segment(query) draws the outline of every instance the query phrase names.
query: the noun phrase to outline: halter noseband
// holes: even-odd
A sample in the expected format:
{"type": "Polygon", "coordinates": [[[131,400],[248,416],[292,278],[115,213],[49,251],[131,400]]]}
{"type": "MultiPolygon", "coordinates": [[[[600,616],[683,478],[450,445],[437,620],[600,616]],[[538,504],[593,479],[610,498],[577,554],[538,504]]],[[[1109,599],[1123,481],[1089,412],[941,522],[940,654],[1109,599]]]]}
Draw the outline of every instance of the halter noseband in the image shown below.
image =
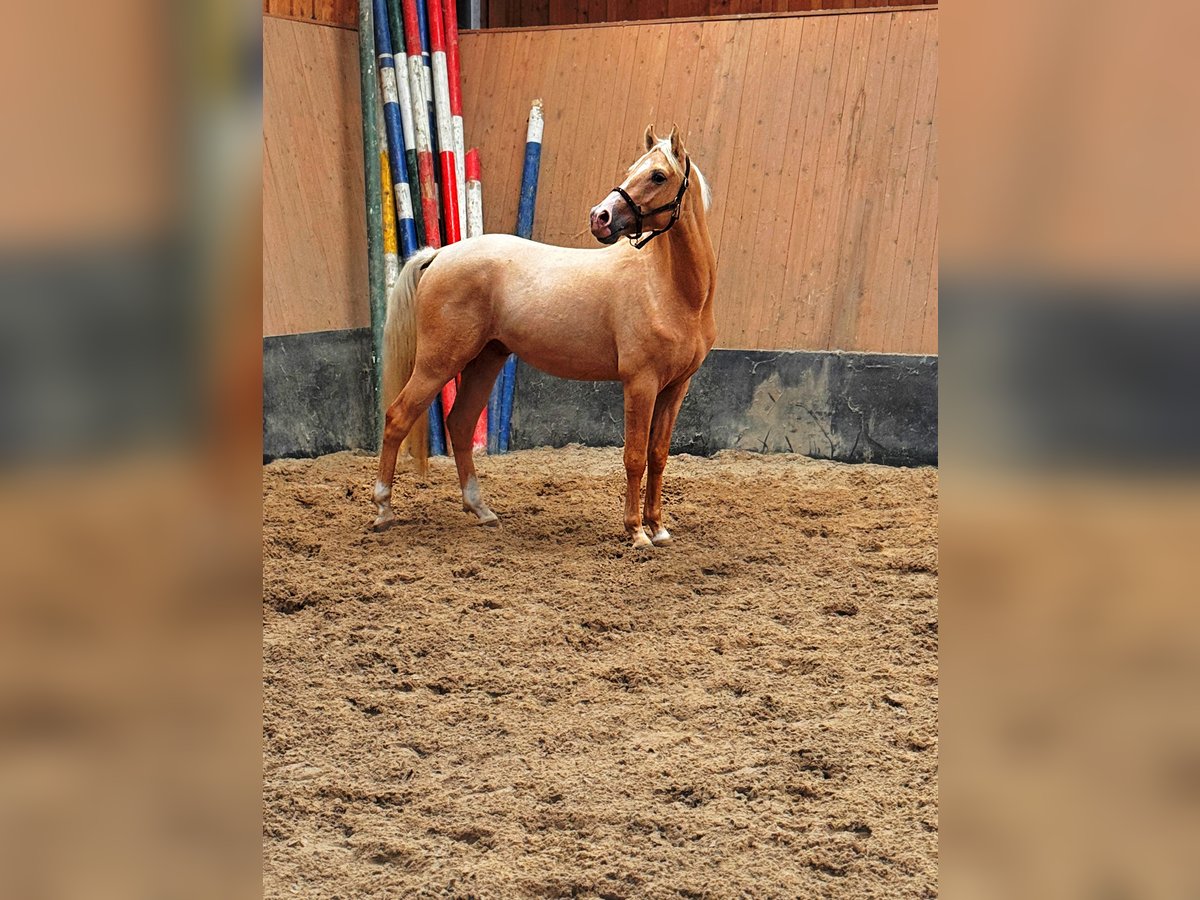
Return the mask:
{"type": "Polygon", "coordinates": [[[684,177],[676,197],[672,202],[647,211],[641,209],[621,186],[614,187],[613,191],[619,194],[626,203],[634,217],[636,232],[627,236],[632,246],[639,250],[653,239],[671,229],[680,216],[682,200],[689,186],[690,172],[690,157],[685,157],[684,177]],[[648,235],[644,236],[643,219],[670,210],[672,215],[664,228],[651,231],[648,235]]]}

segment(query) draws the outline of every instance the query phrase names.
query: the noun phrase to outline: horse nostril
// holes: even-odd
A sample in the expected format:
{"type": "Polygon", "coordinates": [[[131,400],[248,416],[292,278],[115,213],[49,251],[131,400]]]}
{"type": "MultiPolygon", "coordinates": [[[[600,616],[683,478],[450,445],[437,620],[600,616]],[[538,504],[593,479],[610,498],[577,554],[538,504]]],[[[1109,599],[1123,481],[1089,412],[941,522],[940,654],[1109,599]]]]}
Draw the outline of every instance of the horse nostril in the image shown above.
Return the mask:
{"type": "Polygon", "coordinates": [[[597,223],[601,225],[607,225],[610,220],[610,215],[608,211],[601,209],[596,215],[597,223]]]}

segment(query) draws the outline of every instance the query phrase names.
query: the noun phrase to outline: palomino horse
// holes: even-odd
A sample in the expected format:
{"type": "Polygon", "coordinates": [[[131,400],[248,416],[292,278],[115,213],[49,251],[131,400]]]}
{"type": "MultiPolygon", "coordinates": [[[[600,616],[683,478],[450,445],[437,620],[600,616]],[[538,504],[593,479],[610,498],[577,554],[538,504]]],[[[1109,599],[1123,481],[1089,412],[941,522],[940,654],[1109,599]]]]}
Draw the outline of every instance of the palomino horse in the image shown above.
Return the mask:
{"type": "Polygon", "coordinates": [[[624,523],[637,549],[671,542],[662,517],[662,481],[674,425],[689,384],[716,339],[713,309],[716,263],[705,216],[711,199],[703,176],[687,154],[676,128],[661,141],[650,125],[645,134],[646,151],[627,171],[626,178],[591,210],[591,233],[608,248],[590,250],[561,248],[500,234],[483,235],[439,249],[420,250],[406,265],[391,296],[385,330],[384,397],[396,397],[387,409],[378,478],[372,496],[379,512],[373,527],[380,531],[397,521],[390,504],[398,450],[408,434],[409,452],[426,467],[425,412],[442,385],[461,370],[463,379],[447,421],[465,509],[490,525],[497,520],[481,496],[472,455],[472,431],[509,352],[553,376],[572,379],[621,381],[624,387],[626,492],[624,523]],[[648,462],[649,470],[644,509],[639,511],[639,493],[648,462]]]}

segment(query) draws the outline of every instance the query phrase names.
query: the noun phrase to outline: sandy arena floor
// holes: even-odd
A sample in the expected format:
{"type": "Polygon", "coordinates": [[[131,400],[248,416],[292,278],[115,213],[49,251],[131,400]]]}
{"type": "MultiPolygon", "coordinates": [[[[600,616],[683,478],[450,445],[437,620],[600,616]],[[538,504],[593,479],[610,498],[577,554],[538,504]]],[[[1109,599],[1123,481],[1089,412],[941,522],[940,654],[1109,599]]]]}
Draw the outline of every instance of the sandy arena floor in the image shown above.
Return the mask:
{"type": "Polygon", "coordinates": [[[666,476],[666,516],[676,544],[642,553],[628,549],[621,525],[621,451],[573,448],[480,459],[482,489],[503,525],[486,529],[462,512],[452,464],[438,460],[426,485],[401,468],[394,503],[403,522],[382,535],[369,533],[375,458],[343,453],[312,461],[277,461],[264,468],[264,885],[266,897],[703,897],[892,898],[937,896],[937,472],[726,452],[712,459],[673,457],[666,476]]]}

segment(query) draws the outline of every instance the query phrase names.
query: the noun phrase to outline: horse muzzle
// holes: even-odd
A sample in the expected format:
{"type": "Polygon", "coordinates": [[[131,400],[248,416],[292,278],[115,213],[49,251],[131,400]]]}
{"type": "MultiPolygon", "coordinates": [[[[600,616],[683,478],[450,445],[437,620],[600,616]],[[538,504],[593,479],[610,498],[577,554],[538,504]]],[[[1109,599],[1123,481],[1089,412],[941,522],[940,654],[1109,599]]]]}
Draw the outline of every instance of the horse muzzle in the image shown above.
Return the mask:
{"type": "Polygon", "coordinates": [[[614,197],[612,193],[606,199],[593,208],[590,215],[590,229],[594,237],[602,243],[607,245],[612,244],[621,238],[624,232],[631,224],[631,220],[614,209],[614,197]]]}

